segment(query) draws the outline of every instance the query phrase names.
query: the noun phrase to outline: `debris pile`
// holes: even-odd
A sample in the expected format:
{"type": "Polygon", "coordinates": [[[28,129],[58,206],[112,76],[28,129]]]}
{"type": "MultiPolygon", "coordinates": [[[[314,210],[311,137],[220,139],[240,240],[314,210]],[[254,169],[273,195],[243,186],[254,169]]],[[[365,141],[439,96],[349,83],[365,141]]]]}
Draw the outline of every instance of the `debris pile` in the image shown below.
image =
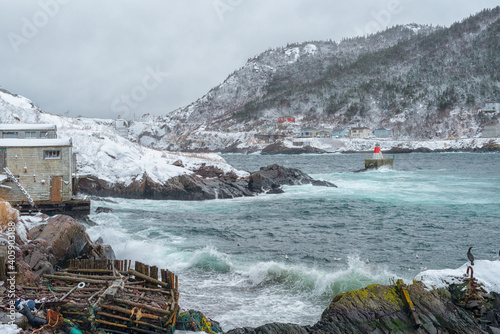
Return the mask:
{"type": "Polygon", "coordinates": [[[71,260],[69,268],[56,272],[52,275],[44,274],[42,284],[35,286],[23,286],[24,295],[22,299],[35,301],[32,309],[48,310],[44,327],[55,329],[65,326],[74,326],[77,330],[94,333],[171,333],[175,331],[176,318],[179,311],[178,301],[179,297],[177,276],[171,272],[154,266],[149,266],[139,262],[135,262],[135,269],[131,269],[131,260],[89,260],[71,260]]]}

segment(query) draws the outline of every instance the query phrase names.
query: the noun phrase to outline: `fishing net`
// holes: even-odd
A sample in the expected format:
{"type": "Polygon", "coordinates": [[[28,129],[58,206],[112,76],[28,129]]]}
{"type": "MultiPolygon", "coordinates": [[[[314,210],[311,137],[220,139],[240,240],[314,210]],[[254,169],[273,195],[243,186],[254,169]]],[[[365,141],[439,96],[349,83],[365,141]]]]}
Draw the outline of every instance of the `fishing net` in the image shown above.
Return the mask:
{"type": "Polygon", "coordinates": [[[176,324],[176,329],[190,331],[203,331],[210,334],[215,334],[223,332],[221,328],[219,323],[213,320],[206,318],[200,311],[190,310],[185,312],[179,312],[177,317],[176,324]]]}

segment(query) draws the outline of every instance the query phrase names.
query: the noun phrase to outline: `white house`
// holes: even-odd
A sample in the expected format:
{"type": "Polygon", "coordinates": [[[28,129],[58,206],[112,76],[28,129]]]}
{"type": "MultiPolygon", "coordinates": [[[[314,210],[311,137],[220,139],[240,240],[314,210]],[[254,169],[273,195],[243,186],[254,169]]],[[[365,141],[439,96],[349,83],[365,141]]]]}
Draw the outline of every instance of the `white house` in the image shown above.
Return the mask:
{"type": "Polygon", "coordinates": [[[491,123],[485,125],[483,130],[482,137],[487,138],[491,138],[500,137],[500,123],[491,123]]]}
{"type": "Polygon", "coordinates": [[[500,103],[498,102],[486,102],[484,108],[481,110],[484,112],[500,112],[500,103]]]}

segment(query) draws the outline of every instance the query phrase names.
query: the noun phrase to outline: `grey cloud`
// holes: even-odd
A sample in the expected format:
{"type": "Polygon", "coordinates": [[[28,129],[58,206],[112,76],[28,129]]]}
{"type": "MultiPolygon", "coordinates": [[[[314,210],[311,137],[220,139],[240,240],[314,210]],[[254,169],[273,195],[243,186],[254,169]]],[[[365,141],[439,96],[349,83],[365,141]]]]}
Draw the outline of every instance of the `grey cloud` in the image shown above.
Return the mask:
{"type": "Polygon", "coordinates": [[[269,48],[284,46],[288,43],[328,39],[337,40],[393,25],[413,22],[437,25],[449,25],[483,9],[497,6],[497,1],[480,1],[354,0],[346,2],[323,0],[163,0],[138,1],[86,0],[44,0],[25,2],[14,0],[5,0],[0,15],[0,85],[6,89],[30,98],[47,112],[78,116],[115,118],[121,111],[128,118],[146,113],[161,115],[192,102],[220,83],[233,71],[244,65],[246,60],[269,48]],[[156,86],[148,77],[148,69],[157,69],[168,74],[156,86]],[[128,108],[114,108],[117,100],[123,104],[128,95],[128,108]],[[20,39],[12,41],[16,34],[20,39]]]}

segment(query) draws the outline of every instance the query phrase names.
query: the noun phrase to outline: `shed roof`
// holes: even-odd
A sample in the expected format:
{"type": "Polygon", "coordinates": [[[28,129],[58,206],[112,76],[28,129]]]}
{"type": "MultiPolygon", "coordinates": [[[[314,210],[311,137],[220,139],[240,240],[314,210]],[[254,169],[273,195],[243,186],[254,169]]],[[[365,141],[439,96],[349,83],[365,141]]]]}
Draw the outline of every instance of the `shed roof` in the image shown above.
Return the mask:
{"type": "Polygon", "coordinates": [[[0,131],[14,131],[33,130],[56,130],[56,125],[52,124],[0,124],[0,131]]]}
{"type": "Polygon", "coordinates": [[[71,139],[0,139],[0,148],[11,147],[43,147],[64,146],[72,146],[72,142],[71,139]]]}

